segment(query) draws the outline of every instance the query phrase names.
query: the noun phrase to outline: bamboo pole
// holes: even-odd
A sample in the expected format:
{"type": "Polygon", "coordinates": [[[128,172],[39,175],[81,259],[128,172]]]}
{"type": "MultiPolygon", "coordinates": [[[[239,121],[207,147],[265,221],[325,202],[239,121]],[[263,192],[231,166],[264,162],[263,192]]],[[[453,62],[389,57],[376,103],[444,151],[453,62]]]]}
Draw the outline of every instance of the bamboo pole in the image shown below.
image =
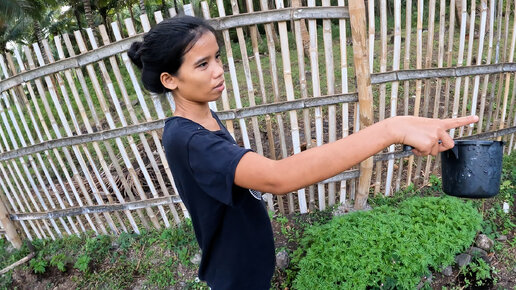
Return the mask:
{"type": "MultiPolygon", "coordinates": [[[[313,97],[318,97],[321,95],[319,65],[318,54],[317,31],[317,26],[316,20],[308,20],[308,25],[310,40],[309,53],[310,51],[310,63],[312,82],[312,87],[313,97]]],[[[323,113],[321,107],[317,107],[315,110],[315,120],[316,138],[316,142],[317,146],[323,145],[323,113]]],[[[317,186],[318,196],[318,200],[319,210],[324,210],[326,207],[326,196],[325,189],[324,185],[319,183],[317,186]]],[[[315,0],[311,0],[307,2],[309,7],[315,7],[315,0]]]]}
{"type": "MultiPolygon", "coordinates": [[[[116,127],[113,116],[112,116],[104,96],[92,65],[87,65],[86,67],[87,71],[96,93],[96,95],[109,127],[112,129],[116,127]]],[[[143,200],[147,199],[146,195],[136,174],[133,166],[128,157],[125,147],[120,138],[115,139],[118,148],[123,157],[124,163],[131,177],[132,177],[140,198],[143,200]]],[[[131,136],[128,136],[129,145],[141,169],[153,195],[155,195],[155,189],[152,184],[150,177],[149,177],[139,153],[139,151],[131,136]]],[[[157,218],[152,209],[147,208],[146,211],[153,225],[156,229],[160,229],[161,227],[157,218]]],[[[74,34],[81,53],[83,53],[87,50],[85,44],[79,31],[75,31],[74,34]]],[[[159,209],[161,216],[166,216],[162,207],[159,209]]],[[[117,108],[117,112],[121,109],[117,108]]],[[[104,71],[106,69],[100,69],[104,71]]]]}
{"type": "MultiPolygon", "coordinates": [[[[307,43],[305,43],[303,32],[308,33],[306,29],[304,22],[297,20],[294,23],[297,57],[299,73],[299,81],[301,97],[303,99],[308,99],[308,92],[306,76],[305,65],[305,48],[310,48],[309,47],[309,38],[307,43]]],[[[306,147],[308,149],[313,147],[312,140],[311,131],[310,110],[304,108],[303,112],[303,116],[304,132],[306,147]]],[[[310,185],[308,189],[309,193],[308,209],[312,212],[315,208],[315,185],[310,185]]],[[[293,7],[301,7],[301,1],[293,1],[292,4],[293,7]]],[[[307,49],[308,55],[310,53],[307,49]]],[[[308,38],[310,36],[307,34],[308,38]]]]}
{"type": "MultiPolygon", "coordinates": [[[[443,68],[445,50],[444,46],[445,42],[445,29],[446,21],[446,0],[440,0],[439,25],[439,34],[438,59],[437,63],[438,68],[443,68]]],[[[433,118],[438,118],[440,114],[440,110],[439,110],[441,98],[442,84],[442,79],[438,78],[437,80],[435,93],[434,97],[433,118]]],[[[440,155],[437,155],[434,163],[433,172],[437,172],[440,162],[440,155]]],[[[428,160],[431,160],[428,157],[425,172],[429,172],[431,164],[428,160]]],[[[428,179],[427,180],[428,174],[425,177],[425,184],[427,183],[428,179]]],[[[455,11],[450,11],[451,14],[455,11]]]]}
{"type": "MultiPolygon", "coordinates": [[[[492,56],[493,39],[494,31],[494,22],[495,18],[494,14],[495,10],[495,0],[490,0],[489,13],[490,13],[489,20],[489,28],[488,47],[488,51],[486,60],[486,64],[490,64],[492,56]]],[[[484,78],[481,97],[481,101],[479,113],[479,121],[477,127],[477,132],[480,133],[482,132],[483,128],[484,115],[486,103],[486,98],[487,94],[490,75],[485,75],[484,78]]],[[[496,78],[493,79],[496,80],[496,78]]]]}
{"type": "MultiPolygon", "coordinates": [[[[341,93],[348,93],[348,76],[347,53],[347,47],[346,24],[346,19],[339,19],[340,60],[341,78],[341,93]]],[[[349,125],[349,105],[346,103],[342,103],[342,138],[348,137],[349,125]]],[[[347,203],[348,194],[347,189],[347,182],[342,180],[340,187],[339,202],[343,204],[347,203]]],[[[339,6],[345,6],[344,0],[339,0],[338,3],[339,6]]]]}
{"type": "MultiPolygon", "coordinates": [[[[450,1],[449,12],[450,10],[448,29],[448,43],[446,55],[446,63],[448,67],[452,67],[453,63],[452,62],[453,49],[454,43],[455,17],[455,0],[450,1]]],[[[451,79],[447,78],[445,83],[444,104],[444,108],[443,113],[444,117],[448,117],[449,105],[450,87],[451,79]]]]}
{"type": "MultiPolygon", "coordinates": [[[[463,66],[464,50],[464,43],[466,28],[466,19],[467,15],[466,6],[466,0],[462,0],[462,6],[461,4],[462,9],[461,13],[462,13],[460,28],[459,45],[459,49],[457,63],[457,67],[463,66]]],[[[459,103],[460,99],[461,77],[457,77],[455,85],[454,98],[452,112],[452,118],[457,118],[458,116],[459,103]]],[[[450,129],[450,135],[453,139],[455,136],[455,128],[450,129]]]]}
{"type": "MultiPolygon", "coordinates": [[[[499,61],[500,52],[499,54],[501,37],[502,17],[502,1],[500,0],[498,3],[498,10],[497,8],[498,13],[497,17],[498,21],[497,26],[497,32],[495,52],[495,63],[496,65],[499,61]]],[[[490,104],[494,101],[494,97],[496,85],[497,83],[499,86],[498,91],[501,91],[500,86],[501,88],[501,82],[499,81],[502,77],[503,74],[495,75],[495,79],[494,79],[490,96],[489,102],[490,104]],[[498,76],[498,81],[497,79],[498,76]]],[[[493,106],[491,105],[489,107],[487,119],[486,124],[486,131],[489,131],[492,123],[494,124],[494,120],[492,121],[493,106]]]]}
{"type": "MultiPolygon", "coordinates": [[[[386,72],[387,68],[387,0],[380,0],[380,32],[381,36],[380,38],[381,42],[380,61],[380,73],[386,72]]],[[[378,120],[381,121],[385,119],[386,109],[386,85],[382,83],[379,89],[379,99],[378,120]]],[[[376,179],[374,189],[374,196],[380,192],[381,186],[382,169],[383,165],[382,162],[376,162],[376,167],[375,171],[376,179]]]]}
{"type": "MultiPolygon", "coordinates": [[[[422,46],[423,12],[424,6],[423,0],[417,0],[417,33],[416,64],[416,69],[422,69],[422,46]]],[[[420,80],[416,80],[416,91],[414,109],[413,116],[419,116],[421,99],[422,81],[420,80]]],[[[414,157],[415,156],[411,155],[408,162],[409,162],[407,172],[407,185],[409,185],[412,181],[417,182],[420,174],[416,171],[413,181],[412,176],[414,157]]],[[[418,164],[420,161],[421,157],[418,157],[418,164]]]]}
{"type": "MultiPolygon", "coordinates": [[[[350,18],[353,43],[354,61],[359,98],[360,110],[360,128],[365,128],[373,124],[373,108],[372,91],[370,81],[370,76],[368,63],[366,45],[365,7],[363,1],[357,0],[350,0],[349,3],[350,18]]],[[[360,173],[359,184],[354,207],[357,209],[363,209],[367,201],[370,182],[372,174],[373,158],[371,157],[360,163],[360,173]]]]}
{"type": "MultiPolygon", "coordinates": [[[[281,51],[283,67],[283,73],[286,91],[287,100],[291,101],[295,100],[290,61],[290,53],[288,39],[286,22],[279,22],[278,24],[281,46],[281,51]]],[[[299,129],[296,111],[289,111],[290,123],[294,154],[297,154],[301,152],[300,147],[299,129]]],[[[307,206],[305,188],[297,190],[300,213],[307,213],[308,211],[307,206]]],[[[283,5],[282,0],[276,0],[276,4],[277,8],[284,8],[283,5]]]]}
{"type": "MultiPolygon", "coordinates": [[[[368,22],[369,41],[367,46],[369,53],[369,67],[370,73],[373,73],[374,56],[375,38],[375,13],[374,9],[375,1],[368,1],[368,14],[367,12],[368,22]]],[[[348,1],[348,5],[351,6],[349,3],[348,1]]]]}
{"type": "MultiPolygon", "coordinates": [[[[395,71],[400,69],[401,47],[401,0],[396,0],[394,4],[394,42],[393,61],[393,65],[392,70],[395,71]]],[[[397,115],[398,90],[399,86],[399,82],[392,82],[390,103],[391,102],[390,112],[390,116],[393,117],[397,115]]],[[[391,193],[391,189],[394,166],[394,158],[388,161],[386,181],[385,188],[385,195],[390,197],[391,193]]],[[[388,152],[393,153],[396,146],[391,145],[388,152]]]]}
{"type": "MultiPolygon", "coordinates": [[[[411,19],[412,15],[412,0],[406,0],[406,8],[405,31],[405,43],[404,62],[403,66],[405,70],[410,68],[410,64],[411,40],[411,30],[412,23],[411,19]]],[[[410,94],[409,92],[410,88],[409,81],[405,81],[404,84],[404,114],[405,116],[409,114],[409,100],[410,94]]],[[[396,181],[395,191],[399,191],[401,186],[401,181],[404,164],[404,160],[400,159],[398,170],[398,175],[396,181]]],[[[407,173],[410,174],[410,172],[407,173]]]]}
{"type": "MultiPolygon", "coordinates": [[[[335,93],[335,82],[333,49],[332,36],[331,20],[327,19],[323,19],[323,42],[325,54],[326,82],[327,80],[327,94],[331,95],[335,93]]],[[[330,105],[328,108],[328,123],[329,137],[328,141],[333,142],[337,140],[336,133],[336,106],[330,105]]],[[[335,203],[336,197],[336,184],[332,183],[328,183],[328,205],[332,207],[335,203]]],[[[323,0],[322,3],[323,6],[330,6],[330,0],[323,0]]]]}
{"type": "Polygon", "coordinates": [[[14,223],[10,220],[9,215],[9,214],[6,207],[2,201],[0,199],[0,223],[1,227],[5,230],[5,232],[7,239],[16,249],[20,249],[22,245],[22,242],[16,230],[14,223]]]}
{"type": "MultiPolygon", "coordinates": [[[[430,0],[429,4],[428,25],[428,31],[426,52],[425,63],[425,68],[431,68],[432,66],[433,53],[434,39],[435,17],[435,12],[436,0],[430,0]]],[[[424,102],[422,114],[423,117],[427,117],[428,115],[430,104],[430,90],[432,82],[430,78],[425,81],[424,96],[424,102]]],[[[423,173],[423,180],[422,184],[426,184],[429,176],[429,169],[433,158],[431,156],[427,156],[425,169],[423,173]]],[[[418,175],[421,171],[423,158],[418,158],[418,162],[416,168],[416,178],[418,178],[418,175]]]]}
{"type": "MultiPolygon", "coordinates": [[[[471,0],[470,24],[469,31],[468,48],[466,64],[467,66],[471,66],[473,48],[474,30],[475,26],[476,8],[476,0],[471,0]]],[[[462,100],[462,107],[461,116],[466,116],[467,112],[467,108],[469,97],[469,84],[470,78],[468,75],[465,79],[464,88],[464,92],[462,100]]],[[[464,126],[462,126],[459,131],[459,137],[462,137],[464,134],[464,126]]],[[[481,56],[478,57],[481,58],[481,56]]]]}
{"type": "MultiPolygon", "coordinates": [[[[276,35],[274,26],[271,24],[265,24],[265,29],[267,41],[269,57],[271,77],[274,99],[275,102],[279,102],[279,87],[277,63],[276,60],[277,60],[275,44],[276,43],[275,39],[276,35]]],[[[277,124],[279,131],[279,138],[282,158],[286,158],[288,155],[286,146],[286,142],[284,130],[283,116],[280,114],[276,114],[276,118],[277,124]]],[[[288,199],[289,213],[294,213],[294,202],[292,193],[288,193],[287,197],[288,199]]],[[[265,12],[269,10],[267,0],[260,0],[261,9],[265,12]]],[[[281,201],[282,197],[278,196],[278,203],[282,202],[281,201]]]]}
{"type": "MultiPolygon", "coordinates": [[[[486,0],[481,0],[481,15],[479,33],[479,38],[478,51],[477,56],[476,65],[480,65],[482,63],[484,46],[485,34],[487,11],[487,5],[486,0]]],[[[474,79],[474,85],[472,98],[471,109],[471,115],[476,115],[477,111],[478,90],[479,88],[480,77],[478,74],[474,79]]],[[[474,124],[468,125],[468,137],[473,133],[474,124]]]]}

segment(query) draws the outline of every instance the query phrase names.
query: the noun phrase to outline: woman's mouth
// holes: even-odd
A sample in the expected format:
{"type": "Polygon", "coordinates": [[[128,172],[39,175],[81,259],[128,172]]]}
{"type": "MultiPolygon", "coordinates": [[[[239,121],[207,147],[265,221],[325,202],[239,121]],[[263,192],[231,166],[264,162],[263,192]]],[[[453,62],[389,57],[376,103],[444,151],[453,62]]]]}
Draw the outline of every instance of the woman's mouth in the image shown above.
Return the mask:
{"type": "Polygon", "coordinates": [[[220,91],[221,92],[225,89],[224,82],[225,81],[221,81],[215,88],[214,86],[214,90],[220,91]]]}

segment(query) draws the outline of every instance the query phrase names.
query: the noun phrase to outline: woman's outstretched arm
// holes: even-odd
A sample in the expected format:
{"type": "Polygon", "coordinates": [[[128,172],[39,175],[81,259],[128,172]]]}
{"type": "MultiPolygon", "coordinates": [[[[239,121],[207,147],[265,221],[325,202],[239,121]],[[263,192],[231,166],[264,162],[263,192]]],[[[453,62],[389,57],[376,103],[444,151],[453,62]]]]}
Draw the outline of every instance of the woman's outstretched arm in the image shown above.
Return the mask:
{"type": "Polygon", "coordinates": [[[271,160],[253,152],[246,153],[240,161],[235,171],[235,183],[240,186],[274,194],[284,194],[329,178],[357,164],[392,144],[404,144],[412,146],[416,155],[434,155],[453,147],[454,143],[446,130],[467,125],[478,121],[478,116],[472,116],[443,120],[405,116],[400,116],[387,119],[377,123],[347,137],[334,142],[310,149],[281,160],[271,160]]]}

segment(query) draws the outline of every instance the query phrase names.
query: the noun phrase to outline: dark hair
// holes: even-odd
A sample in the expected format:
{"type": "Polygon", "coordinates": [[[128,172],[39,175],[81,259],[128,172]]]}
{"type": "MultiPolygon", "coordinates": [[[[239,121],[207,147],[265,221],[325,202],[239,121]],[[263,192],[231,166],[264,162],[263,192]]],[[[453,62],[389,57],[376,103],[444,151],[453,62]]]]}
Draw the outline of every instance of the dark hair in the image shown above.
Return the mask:
{"type": "Polygon", "coordinates": [[[155,93],[163,93],[170,90],[162,85],[160,78],[161,73],[166,72],[172,75],[176,74],[183,62],[184,56],[193,46],[198,39],[206,32],[212,32],[215,36],[215,29],[204,20],[200,18],[189,16],[177,16],[162,21],[145,34],[142,42],[134,42],[127,53],[131,60],[141,71],[141,77],[144,87],[148,90],[155,93]]]}

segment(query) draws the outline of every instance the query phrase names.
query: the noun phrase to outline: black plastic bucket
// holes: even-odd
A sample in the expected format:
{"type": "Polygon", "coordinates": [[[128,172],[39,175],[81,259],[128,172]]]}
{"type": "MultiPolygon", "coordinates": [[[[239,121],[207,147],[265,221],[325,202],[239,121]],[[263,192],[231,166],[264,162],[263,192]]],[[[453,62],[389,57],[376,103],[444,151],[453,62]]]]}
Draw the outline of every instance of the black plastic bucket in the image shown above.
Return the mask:
{"type": "Polygon", "coordinates": [[[441,153],[442,165],[442,180],[443,190],[446,194],[459,197],[474,198],[487,198],[495,196],[499,193],[502,166],[503,152],[503,141],[471,140],[455,140],[455,147],[441,153]]]}

